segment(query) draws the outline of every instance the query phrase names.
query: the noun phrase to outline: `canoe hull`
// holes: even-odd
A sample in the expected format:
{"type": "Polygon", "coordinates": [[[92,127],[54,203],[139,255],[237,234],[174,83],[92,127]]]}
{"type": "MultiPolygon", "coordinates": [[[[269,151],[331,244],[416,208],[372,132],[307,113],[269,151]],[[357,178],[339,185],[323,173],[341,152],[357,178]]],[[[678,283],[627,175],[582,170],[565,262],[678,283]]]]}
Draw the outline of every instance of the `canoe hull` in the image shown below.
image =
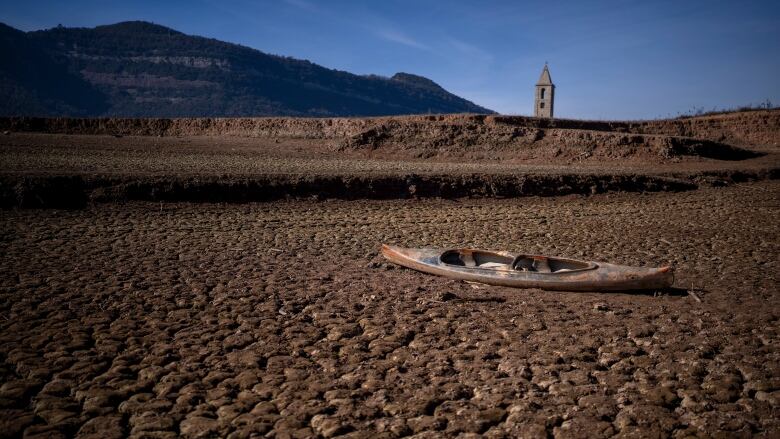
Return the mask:
{"type": "MultiPolygon", "coordinates": [[[[381,252],[385,258],[395,263],[418,271],[450,278],[501,286],[520,288],[537,288],[545,290],[570,291],[614,291],[647,290],[668,288],[673,284],[674,274],[670,267],[654,268],[631,267],[599,262],[591,263],[592,269],[550,273],[525,272],[510,270],[496,270],[448,265],[442,262],[440,257],[446,250],[429,248],[415,249],[384,245],[381,252]]],[[[509,257],[515,256],[505,252],[494,252],[509,257]]]]}

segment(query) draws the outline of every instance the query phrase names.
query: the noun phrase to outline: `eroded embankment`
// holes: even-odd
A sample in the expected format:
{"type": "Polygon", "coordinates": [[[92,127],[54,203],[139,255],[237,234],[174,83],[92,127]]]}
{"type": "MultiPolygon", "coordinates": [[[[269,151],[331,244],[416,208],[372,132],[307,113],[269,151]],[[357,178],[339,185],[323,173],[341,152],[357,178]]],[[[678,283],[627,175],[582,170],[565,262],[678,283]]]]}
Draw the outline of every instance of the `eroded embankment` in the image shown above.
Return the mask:
{"type": "Polygon", "coordinates": [[[738,182],[780,178],[780,169],[761,171],[708,172],[689,175],[615,175],[593,174],[484,175],[476,174],[454,175],[326,176],[265,176],[248,178],[228,177],[124,177],[76,176],[0,177],[0,206],[30,208],[80,208],[92,203],[135,201],[197,202],[215,202],[238,203],[310,198],[323,199],[379,199],[489,197],[557,196],[576,194],[589,195],[613,191],[634,192],[683,191],[695,189],[702,185],[726,185],[738,182]]]}
{"type": "Polygon", "coordinates": [[[587,130],[581,129],[543,128],[504,124],[489,125],[390,120],[378,124],[340,142],[336,148],[340,151],[369,151],[388,156],[407,158],[449,157],[468,158],[482,158],[487,154],[497,155],[506,160],[562,160],[599,159],[603,160],[640,159],[658,162],[669,159],[684,157],[708,158],[720,160],[742,160],[759,156],[761,153],[709,140],[686,137],[587,130]]]}
{"type": "Polygon", "coordinates": [[[464,127],[462,129],[489,132],[500,127],[522,127],[530,129],[564,129],[690,137],[741,146],[762,145],[777,145],[780,138],[780,110],[771,110],[740,112],[680,119],[641,121],[594,121],[559,119],[548,120],[521,116],[479,115],[462,114],[365,118],[297,118],[275,117],[247,118],[179,118],[175,119],[157,118],[48,118],[20,117],[0,118],[0,130],[49,133],[168,136],[202,136],[285,137],[325,139],[340,139],[357,135],[374,127],[389,123],[431,126],[438,124],[464,127]]]}
{"type": "Polygon", "coordinates": [[[614,160],[634,159],[658,162],[683,157],[740,160],[754,157],[777,146],[780,135],[780,111],[754,111],[695,118],[638,122],[585,121],[560,119],[550,120],[517,116],[443,115],[368,118],[207,118],[151,119],[110,118],[96,119],[46,118],[0,118],[0,129],[6,131],[127,136],[216,136],[277,139],[288,138],[321,140],[335,151],[349,151],[374,157],[413,158],[533,160],[614,160]]]}

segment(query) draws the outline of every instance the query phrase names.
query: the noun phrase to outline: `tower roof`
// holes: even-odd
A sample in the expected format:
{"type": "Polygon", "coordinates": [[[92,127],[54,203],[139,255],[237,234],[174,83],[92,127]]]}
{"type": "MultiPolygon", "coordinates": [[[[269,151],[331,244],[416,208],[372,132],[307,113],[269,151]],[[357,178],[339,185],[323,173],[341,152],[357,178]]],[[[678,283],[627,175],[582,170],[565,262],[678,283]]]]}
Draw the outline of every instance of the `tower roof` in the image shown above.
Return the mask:
{"type": "Polygon", "coordinates": [[[544,68],[536,85],[538,86],[545,85],[553,85],[547,64],[545,64],[544,68]]]}

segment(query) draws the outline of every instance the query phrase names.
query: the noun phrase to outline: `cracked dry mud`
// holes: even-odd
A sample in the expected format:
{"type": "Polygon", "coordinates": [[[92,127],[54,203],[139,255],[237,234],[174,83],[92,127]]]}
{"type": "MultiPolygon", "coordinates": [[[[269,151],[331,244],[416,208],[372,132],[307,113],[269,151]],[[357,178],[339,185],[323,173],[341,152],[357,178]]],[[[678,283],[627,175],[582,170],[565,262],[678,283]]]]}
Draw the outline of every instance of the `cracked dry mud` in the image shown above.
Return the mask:
{"type": "Polygon", "coordinates": [[[0,210],[0,437],[250,437],[257,434],[272,437],[437,437],[441,436],[532,437],[776,437],[780,432],[780,369],[778,343],[778,214],[780,210],[780,181],[761,182],[675,194],[619,194],[501,200],[473,200],[282,202],[238,205],[137,203],[100,205],[77,211],[39,210],[0,210]],[[412,246],[471,246],[558,255],[639,265],[675,264],[678,273],[674,291],[652,294],[557,293],[466,284],[390,266],[376,255],[382,241],[412,246]]]}

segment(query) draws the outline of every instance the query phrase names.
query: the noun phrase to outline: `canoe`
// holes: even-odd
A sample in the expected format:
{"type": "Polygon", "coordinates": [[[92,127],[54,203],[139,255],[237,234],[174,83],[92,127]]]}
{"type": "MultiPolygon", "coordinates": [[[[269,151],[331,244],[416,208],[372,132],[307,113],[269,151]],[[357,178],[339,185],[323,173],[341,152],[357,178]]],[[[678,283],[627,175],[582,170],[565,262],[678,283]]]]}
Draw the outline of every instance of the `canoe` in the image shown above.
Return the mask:
{"type": "Polygon", "coordinates": [[[385,258],[399,265],[423,272],[455,279],[509,287],[567,291],[619,291],[661,289],[671,287],[675,276],[671,267],[650,268],[632,267],[601,262],[583,261],[566,258],[536,255],[516,254],[500,251],[491,251],[465,248],[451,249],[419,248],[405,248],[383,244],[382,253],[385,258]]]}

